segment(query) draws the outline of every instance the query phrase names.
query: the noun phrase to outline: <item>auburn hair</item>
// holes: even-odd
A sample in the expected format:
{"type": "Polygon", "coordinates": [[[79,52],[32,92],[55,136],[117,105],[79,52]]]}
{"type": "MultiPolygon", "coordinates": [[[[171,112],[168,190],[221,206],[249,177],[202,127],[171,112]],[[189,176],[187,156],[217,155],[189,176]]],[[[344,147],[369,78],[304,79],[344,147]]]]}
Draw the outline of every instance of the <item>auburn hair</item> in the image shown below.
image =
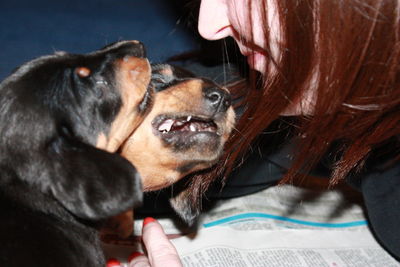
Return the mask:
{"type": "MultiPolygon", "coordinates": [[[[208,172],[197,174],[189,180],[193,205],[199,204],[200,197],[214,180],[227,177],[230,171],[240,163],[251,145],[264,130],[293,102],[301,98],[311,85],[316,93],[312,114],[298,115],[294,129],[297,147],[292,166],[283,178],[282,182],[289,182],[305,173],[315,165],[333,144],[338,145],[338,155],[334,163],[331,178],[331,184],[336,184],[351,173],[360,171],[371,152],[390,142],[392,151],[396,155],[394,161],[399,160],[400,112],[400,9],[398,0],[275,0],[281,29],[280,44],[281,55],[278,59],[270,58],[269,64],[273,64],[277,71],[272,73],[267,71],[271,66],[266,65],[266,70],[260,79],[255,75],[250,75],[249,80],[233,92],[243,97],[244,112],[237,123],[235,132],[227,145],[225,156],[217,166],[208,172]]],[[[270,1],[262,0],[246,0],[250,10],[252,5],[257,4],[263,11],[263,22],[266,41],[270,39],[267,23],[267,6],[270,1]]],[[[271,51],[267,46],[266,54],[271,51]]]]}

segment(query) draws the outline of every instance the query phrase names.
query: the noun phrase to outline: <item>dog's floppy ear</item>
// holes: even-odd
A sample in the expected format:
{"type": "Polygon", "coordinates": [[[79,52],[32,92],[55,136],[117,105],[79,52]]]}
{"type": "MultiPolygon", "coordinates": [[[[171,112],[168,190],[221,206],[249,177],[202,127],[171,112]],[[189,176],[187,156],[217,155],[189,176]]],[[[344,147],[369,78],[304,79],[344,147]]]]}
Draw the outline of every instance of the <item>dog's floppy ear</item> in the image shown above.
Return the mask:
{"type": "Polygon", "coordinates": [[[142,197],[140,178],[135,168],[127,160],[115,153],[111,153],[96,148],[67,135],[61,135],[50,143],[48,154],[51,158],[49,162],[52,166],[55,175],[50,177],[49,189],[53,196],[66,208],[75,215],[81,218],[95,220],[101,219],[115,215],[141,203],[142,197]]]}
{"type": "MultiPolygon", "coordinates": [[[[0,126],[0,131],[2,138],[0,138],[0,157],[1,161],[0,169],[6,166],[14,178],[1,175],[0,180],[2,186],[16,179],[22,181],[34,190],[39,190],[45,194],[56,199],[63,206],[73,214],[83,219],[97,220],[118,214],[141,203],[142,197],[140,178],[136,170],[132,164],[118,154],[99,149],[64,129],[58,131],[46,114],[39,115],[33,112],[30,118],[21,112],[7,113],[11,120],[20,122],[11,126],[7,124],[0,126]],[[31,123],[27,120],[33,120],[38,123],[31,123]]],[[[40,207],[46,210],[46,206],[38,200],[34,200],[40,207]]]]}

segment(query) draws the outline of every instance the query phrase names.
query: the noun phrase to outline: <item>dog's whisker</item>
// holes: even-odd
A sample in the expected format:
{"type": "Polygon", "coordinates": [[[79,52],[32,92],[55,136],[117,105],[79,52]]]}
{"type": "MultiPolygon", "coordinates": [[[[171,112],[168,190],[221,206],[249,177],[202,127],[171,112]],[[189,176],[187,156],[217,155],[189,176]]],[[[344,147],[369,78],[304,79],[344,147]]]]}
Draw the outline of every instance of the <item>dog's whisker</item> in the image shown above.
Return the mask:
{"type": "Polygon", "coordinates": [[[222,51],[223,59],[223,83],[226,84],[226,63],[228,60],[228,65],[229,63],[229,59],[226,48],[226,42],[224,38],[223,41],[222,51]]]}
{"type": "Polygon", "coordinates": [[[172,198],[174,194],[174,184],[172,184],[171,187],[171,191],[170,194],[171,192],[170,197],[172,198]]]}

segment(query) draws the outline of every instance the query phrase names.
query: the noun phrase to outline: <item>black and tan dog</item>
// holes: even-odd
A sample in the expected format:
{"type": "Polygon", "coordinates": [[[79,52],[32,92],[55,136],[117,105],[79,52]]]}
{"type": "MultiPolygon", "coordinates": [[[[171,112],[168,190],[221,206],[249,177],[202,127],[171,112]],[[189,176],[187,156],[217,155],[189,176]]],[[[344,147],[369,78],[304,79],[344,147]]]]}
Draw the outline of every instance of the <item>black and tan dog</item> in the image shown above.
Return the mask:
{"type": "MultiPolygon", "coordinates": [[[[231,103],[231,97],[226,90],[210,80],[196,77],[191,73],[181,68],[165,64],[152,65],[152,83],[156,92],[153,98],[153,107],[142,123],[121,147],[121,153],[126,158],[136,167],[141,176],[144,191],[155,191],[169,186],[191,173],[211,167],[219,158],[223,151],[223,147],[231,132],[235,121],[235,116],[231,103]]],[[[108,223],[108,228],[105,232],[110,232],[118,233],[120,237],[128,237],[133,231],[132,210],[112,218],[108,223]]],[[[171,198],[171,203],[176,212],[185,221],[190,224],[196,215],[191,213],[189,205],[185,205],[183,199],[171,198]]]]}
{"type": "Polygon", "coordinates": [[[234,124],[234,112],[231,106],[231,98],[228,92],[210,80],[194,77],[180,69],[169,65],[157,65],[153,67],[152,83],[156,92],[153,98],[153,107],[142,123],[123,145],[121,149],[122,155],[134,164],[141,175],[144,191],[152,191],[167,187],[188,174],[203,169],[208,168],[218,160],[223,150],[223,146],[228,138],[234,124]]]}
{"type": "Polygon", "coordinates": [[[0,84],[0,266],[104,266],[104,257],[101,250],[95,222],[120,213],[140,202],[142,195],[139,175],[131,163],[115,152],[142,121],[148,109],[151,92],[148,88],[151,76],[151,68],[145,56],[143,45],[135,41],[126,41],[111,45],[99,51],[85,55],[74,55],[61,53],[36,59],[20,67],[0,84]]]}

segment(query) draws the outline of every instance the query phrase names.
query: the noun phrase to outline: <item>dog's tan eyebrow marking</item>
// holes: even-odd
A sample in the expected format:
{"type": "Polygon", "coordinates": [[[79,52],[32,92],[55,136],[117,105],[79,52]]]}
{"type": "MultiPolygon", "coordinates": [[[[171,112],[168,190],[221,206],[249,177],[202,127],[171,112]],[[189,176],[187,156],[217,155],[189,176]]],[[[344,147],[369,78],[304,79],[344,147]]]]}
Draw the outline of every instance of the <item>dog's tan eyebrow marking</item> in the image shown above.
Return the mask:
{"type": "Polygon", "coordinates": [[[91,70],[89,68],[85,67],[77,67],[75,70],[75,71],[78,75],[79,77],[83,78],[87,77],[91,74],[91,70]]]}

